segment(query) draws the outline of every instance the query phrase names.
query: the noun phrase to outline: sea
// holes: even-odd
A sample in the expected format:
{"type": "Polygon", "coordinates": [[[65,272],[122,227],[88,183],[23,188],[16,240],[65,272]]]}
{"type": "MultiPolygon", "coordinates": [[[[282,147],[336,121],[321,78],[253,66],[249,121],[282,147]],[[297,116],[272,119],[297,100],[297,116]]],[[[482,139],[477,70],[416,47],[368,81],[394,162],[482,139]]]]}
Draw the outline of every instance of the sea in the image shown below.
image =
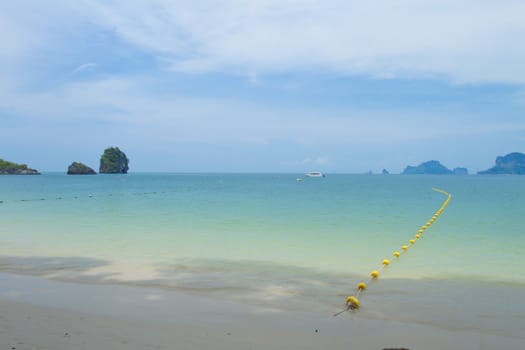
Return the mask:
{"type": "Polygon", "coordinates": [[[407,308],[414,301],[440,309],[442,304],[431,304],[444,297],[446,307],[455,308],[457,301],[476,303],[471,309],[489,303],[496,318],[506,313],[507,317],[523,317],[523,301],[520,311],[510,304],[500,305],[493,300],[520,300],[525,290],[525,177],[515,176],[352,175],[330,174],[323,178],[309,178],[301,174],[210,174],[136,173],[112,175],[72,176],[56,173],[45,173],[39,176],[0,176],[0,273],[37,276],[74,283],[121,284],[170,290],[257,305],[269,309],[305,309],[331,313],[343,308],[347,296],[356,293],[357,282],[368,282],[371,271],[381,269],[383,258],[391,261],[360,295],[361,305],[383,305],[370,311],[370,317],[385,317],[386,310],[396,311],[396,306],[407,308]],[[408,244],[448,198],[432,188],[438,188],[452,194],[450,203],[439,217],[413,245],[408,244]],[[402,252],[399,258],[393,256],[394,251],[402,252]],[[405,253],[400,248],[404,245],[410,246],[405,253]]]}

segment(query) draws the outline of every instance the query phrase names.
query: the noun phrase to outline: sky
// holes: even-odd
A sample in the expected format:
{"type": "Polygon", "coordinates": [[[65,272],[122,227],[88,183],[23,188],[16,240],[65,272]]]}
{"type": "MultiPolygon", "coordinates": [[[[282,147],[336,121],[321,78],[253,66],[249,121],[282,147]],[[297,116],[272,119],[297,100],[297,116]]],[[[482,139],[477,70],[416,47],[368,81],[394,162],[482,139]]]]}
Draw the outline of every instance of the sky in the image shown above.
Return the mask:
{"type": "Polygon", "coordinates": [[[463,166],[474,172],[492,167],[497,156],[516,151],[525,153],[525,2],[521,0],[366,0],[185,0],[118,0],[36,1],[0,1],[0,158],[28,165],[41,171],[66,171],[68,165],[77,160],[97,169],[104,148],[117,145],[130,159],[130,172],[158,171],[177,172],[294,172],[321,171],[329,173],[401,172],[405,166],[436,159],[449,168],[463,166]]]}

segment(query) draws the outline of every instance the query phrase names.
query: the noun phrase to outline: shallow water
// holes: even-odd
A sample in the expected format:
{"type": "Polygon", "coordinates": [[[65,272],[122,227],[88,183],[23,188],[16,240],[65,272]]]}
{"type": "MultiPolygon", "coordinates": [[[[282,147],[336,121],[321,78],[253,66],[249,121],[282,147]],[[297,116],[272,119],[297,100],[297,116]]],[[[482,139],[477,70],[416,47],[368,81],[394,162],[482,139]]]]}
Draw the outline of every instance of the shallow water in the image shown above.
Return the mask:
{"type": "Polygon", "coordinates": [[[525,205],[525,176],[425,176],[335,175],[296,182],[296,174],[146,174],[75,176],[45,174],[41,176],[0,176],[0,271],[38,275],[60,279],[90,282],[130,283],[221,296],[249,302],[294,306],[288,301],[298,296],[309,304],[331,307],[350,291],[386,258],[412,238],[442,204],[447,197],[430,189],[436,186],[453,194],[450,204],[437,221],[409,251],[382,272],[377,287],[383,278],[402,280],[440,280],[491,283],[497,282],[503,286],[525,286],[524,262],[525,236],[522,223],[525,205]]]}

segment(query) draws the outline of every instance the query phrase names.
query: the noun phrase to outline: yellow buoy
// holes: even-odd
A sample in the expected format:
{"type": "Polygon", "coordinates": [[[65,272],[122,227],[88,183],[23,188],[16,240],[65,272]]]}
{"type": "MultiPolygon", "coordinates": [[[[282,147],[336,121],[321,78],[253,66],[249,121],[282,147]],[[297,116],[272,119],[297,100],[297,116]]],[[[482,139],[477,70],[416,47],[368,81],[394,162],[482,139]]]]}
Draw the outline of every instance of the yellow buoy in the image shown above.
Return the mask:
{"type": "Polygon", "coordinates": [[[355,297],[352,303],[354,308],[358,309],[359,307],[359,300],[356,298],[355,297]]]}
{"type": "Polygon", "coordinates": [[[358,299],[354,296],[349,296],[346,301],[346,305],[356,308],[359,308],[359,303],[358,299]]]}
{"type": "MultiPolygon", "coordinates": [[[[448,195],[448,197],[441,206],[435,213],[431,218],[427,219],[428,220],[425,225],[421,226],[417,233],[415,235],[415,239],[410,239],[408,243],[414,245],[416,240],[421,238],[426,229],[430,228],[433,223],[438,219],[441,214],[445,209],[449,203],[451,195],[444,191],[437,189],[433,188],[433,190],[448,195]]],[[[357,297],[352,295],[348,296],[346,300],[347,309],[333,315],[336,316],[345,311],[356,309],[359,309],[360,304],[358,298],[362,292],[367,289],[367,283],[363,282],[357,283],[357,297]]],[[[368,282],[378,278],[379,274],[379,270],[373,270],[370,274],[371,278],[368,282]]],[[[382,268],[388,267],[390,264],[390,260],[384,259],[382,262],[382,268]]],[[[399,258],[401,254],[399,251],[394,251],[392,255],[396,258],[399,258]]],[[[401,247],[403,252],[407,251],[407,250],[410,245],[404,245],[401,247]]],[[[301,179],[297,179],[298,181],[301,179]]]]}

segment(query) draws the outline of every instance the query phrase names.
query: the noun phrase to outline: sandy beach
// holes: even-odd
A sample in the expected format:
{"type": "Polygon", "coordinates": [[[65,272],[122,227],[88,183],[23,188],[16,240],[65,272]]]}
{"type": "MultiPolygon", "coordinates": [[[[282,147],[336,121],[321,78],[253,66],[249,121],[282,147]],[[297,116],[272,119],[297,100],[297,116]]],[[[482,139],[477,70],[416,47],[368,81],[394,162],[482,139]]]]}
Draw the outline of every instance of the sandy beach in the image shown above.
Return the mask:
{"type": "MultiPolygon", "coordinates": [[[[120,285],[98,285],[52,281],[38,277],[0,274],[0,349],[253,349],[374,349],[395,348],[422,349],[521,349],[525,339],[519,329],[523,324],[523,306],[519,305],[509,316],[515,320],[514,325],[505,332],[490,329],[493,323],[508,322],[508,320],[472,319],[472,326],[460,320],[439,320],[448,313],[439,311],[434,322],[432,316],[415,317],[413,310],[405,317],[401,316],[408,306],[398,302],[397,307],[388,307],[386,311],[400,314],[399,321],[392,315],[379,316],[372,313],[365,307],[357,312],[334,317],[328,313],[281,310],[214,299],[172,291],[120,285]],[[464,327],[455,326],[459,321],[464,327]]],[[[507,295],[507,302],[512,304],[512,298],[519,300],[519,288],[507,295]]],[[[414,309],[423,314],[426,309],[415,300],[414,309]]],[[[452,318],[458,318],[457,309],[448,314],[452,318]]]]}

